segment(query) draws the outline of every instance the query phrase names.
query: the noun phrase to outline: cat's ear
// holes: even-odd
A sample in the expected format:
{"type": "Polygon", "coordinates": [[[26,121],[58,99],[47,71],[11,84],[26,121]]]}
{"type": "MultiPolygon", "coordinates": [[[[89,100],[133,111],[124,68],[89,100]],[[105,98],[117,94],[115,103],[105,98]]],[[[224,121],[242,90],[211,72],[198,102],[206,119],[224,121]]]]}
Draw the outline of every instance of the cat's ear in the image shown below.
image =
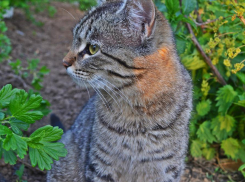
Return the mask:
{"type": "Polygon", "coordinates": [[[152,0],[124,0],[124,3],[121,9],[123,8],[127,10],[128,14],[128,19],[132,27],[133,26],[135,28],[144,32],[144,36],[147,38],[148,38],[153,34],[155,22],[156,11],[155,6],[152,0]],[[141,26],[143,25],[144,27],[141,26]]]}

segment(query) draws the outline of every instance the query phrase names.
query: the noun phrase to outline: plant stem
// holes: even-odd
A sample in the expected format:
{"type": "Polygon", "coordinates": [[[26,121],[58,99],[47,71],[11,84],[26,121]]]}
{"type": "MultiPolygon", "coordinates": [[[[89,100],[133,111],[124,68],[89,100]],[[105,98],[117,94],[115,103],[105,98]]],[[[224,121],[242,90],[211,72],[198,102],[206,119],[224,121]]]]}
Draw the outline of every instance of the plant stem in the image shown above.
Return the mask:
{"type": "Polygon", "coordinates": [[[11,123],[9,121],[1,121],[1,124],[11,123]]]}
{"type": "MultiPolygon", "coordinates": [[[[202,48],[195,35],[192,29],[190,24],[188,23],[186,23],[188,29],[191,35],[191,38],[193,42],[204,59],[207,64],[208,64],[211,69],[213,73],[218,79],[218,80],[222,85],[226,85],[227,84],[224,79],[219,72],[215,66],[213,65],[211,60],[206,54],[202,48]]],[[[182,8],[182,0],[179,0],[180,8],[182,8]]],[[[182,11],[181,12],[182,14],[182,11]]]]}
{"type": "Polygon", "coordinates": [[[195,35],[192,29],[190,24],[188,23],[186,23],[188,29],[191,35],[191,38],[194,44],[195,45],[202,56],[207,64],[208,64],[211,69],[213,73],[218,79],[218,80],[222,85],[226,85],[227,84],[224,79],[219,72],[215,66],[213,65],[211,60],[206,54],[202,48],[195,35]]]}

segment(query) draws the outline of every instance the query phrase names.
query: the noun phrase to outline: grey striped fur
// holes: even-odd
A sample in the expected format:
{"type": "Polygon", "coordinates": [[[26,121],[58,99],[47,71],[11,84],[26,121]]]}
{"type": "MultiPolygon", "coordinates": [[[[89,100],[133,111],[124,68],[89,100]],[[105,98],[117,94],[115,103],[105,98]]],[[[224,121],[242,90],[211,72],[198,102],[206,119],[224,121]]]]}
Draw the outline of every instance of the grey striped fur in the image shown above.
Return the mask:
{"type": "Polygon", "coordinates": [[[61,141],[65,144],[69,154],[53,164],[52,170],[48,172],[47,181],[52,182],[60,181],[89,182],[179,182],[185,165],[184,160],[186,155],[188,143],[188,126],[192,105],[192,84],[189,74],[180,62],[176,50],[173,34],[167,21],[155,7],[151,0],[105,1],[100,1],[99,6],[87,13],[76,26],[73,31],[74,37],[70,53],[64,59],[73,63],[66,71],[78,85],[93,87],[98,93],[92,97],[79,115],[71,129],[65,133],[61,141]],[[86,44],[97,44],[100,48],[98,53],[89,56],[86,50],[86,44]]]}

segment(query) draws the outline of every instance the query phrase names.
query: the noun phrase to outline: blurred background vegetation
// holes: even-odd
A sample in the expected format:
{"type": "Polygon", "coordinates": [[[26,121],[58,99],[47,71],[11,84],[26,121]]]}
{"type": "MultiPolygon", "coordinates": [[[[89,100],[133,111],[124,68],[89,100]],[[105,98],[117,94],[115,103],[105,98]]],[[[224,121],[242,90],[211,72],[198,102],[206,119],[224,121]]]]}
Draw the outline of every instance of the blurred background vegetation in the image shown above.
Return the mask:
{"type": "MultiPolygon", "coordinates": [[[[177,48],[182,62],[189,71],[192,77],[194,86],[194,104],[190,128],[190,154],[194,157],[203,157],[208,160],[215,159],[220,168],[225,170],[224,166],[219,162],[222,157],[236,162],[244,176],[245,160],[245,76],[244,68],[245,58],[245,1],[239,0],[155,0],[156,5],[169,21],[173,29],[176,39],[177,48]]],[[[5,34],[7,30],[3,17],[11,7],[22,8],[25,12],[28,19],[38,26],[42,26],[42,22],[37,22],[32,15],[46,10],[51,18],[55,15],[56,11],[55,7],[51,5],[51,0],[0,0],[0,62],[7,61],[16,74],[24,78],[31,76],[33,89],[38,92],[42,87],[42,81],[45,74],[48,74],[48,70],[45,66],[37,70],[38,60],[28,60],[28,67],[22,68],[20,60],[15,61],[10,59],[9,55],[11,51],[11,42],[5,34]]],[[[86,0],[57,0],[60,1],[78,4],[81,10],[87,10],[92,6],[96,5],[96,1],[86,0]]]]}

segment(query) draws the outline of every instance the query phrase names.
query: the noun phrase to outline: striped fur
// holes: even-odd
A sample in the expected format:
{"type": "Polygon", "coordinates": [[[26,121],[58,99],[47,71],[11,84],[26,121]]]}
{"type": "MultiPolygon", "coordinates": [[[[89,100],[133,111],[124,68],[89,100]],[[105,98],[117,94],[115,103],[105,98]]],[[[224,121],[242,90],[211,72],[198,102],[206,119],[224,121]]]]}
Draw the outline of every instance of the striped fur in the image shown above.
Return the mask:
{"type": "Polygon", "coordinates": [[[61,141],[65,144],[68,151],[68,156],[54,163],[52,169],[47,176],[47,181],[51,182],[62,181],[93,182],[176,182],[180,180],[183,169],[188,143],[188,124],[192,107],[192,86],[189,74],[180,62],[176,51],[173,34],[167,21],[160,12],[156,10],[151,0],[128,0],[123,2],[119,0],[104,1],[100,2],[99,6],[87,13],[76,26],[73,31],[74,37],[71,50],[64,60],[72,64],[66,71],[78,85],[94,88],[97,94],[92,97],[79,115],[71,129],[65,133],[61,141]],[[89,55],[86,48],[87,44],[99,44],[100,50],[94,55],[89,55]]]}

